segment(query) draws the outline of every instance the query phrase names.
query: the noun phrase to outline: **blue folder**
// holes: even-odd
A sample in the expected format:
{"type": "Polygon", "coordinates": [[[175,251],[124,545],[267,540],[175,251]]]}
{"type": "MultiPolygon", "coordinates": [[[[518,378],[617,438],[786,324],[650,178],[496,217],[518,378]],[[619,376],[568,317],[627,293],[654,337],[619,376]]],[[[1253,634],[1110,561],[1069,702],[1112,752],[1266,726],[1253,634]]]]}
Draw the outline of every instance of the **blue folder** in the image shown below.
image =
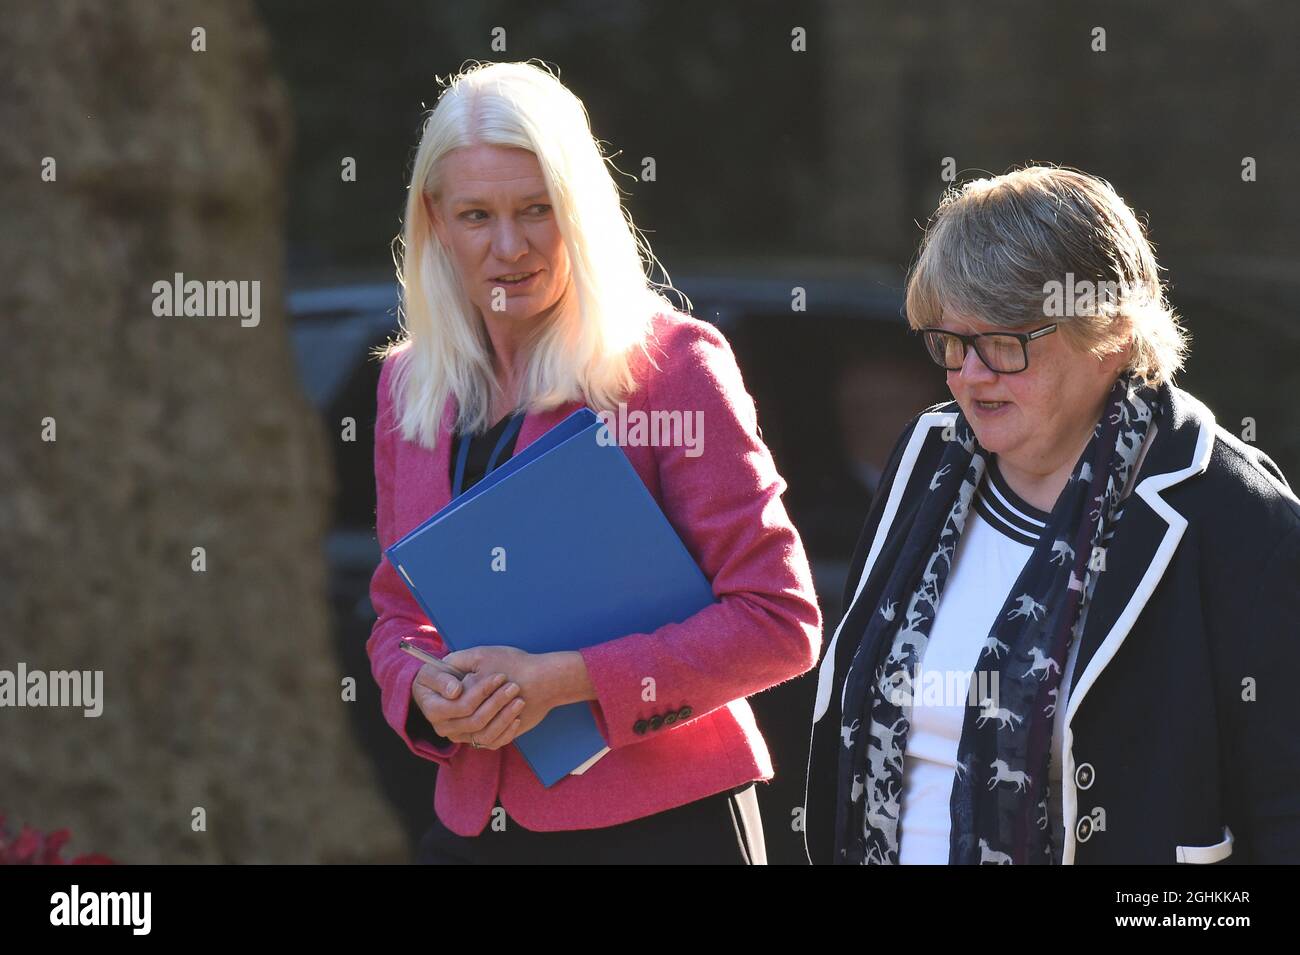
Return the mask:
{"type": "MultiPolygon", "coordinates": [[[[683,620],[715,602],[711,586],[604,425],[590,409],[580,409],[530,444],[386,550],[386,555],[451,650],[482,645],[508,645],[532,652],[574,650],[683,620]]],[[[576,769],[582,769],[608,750],[588,701],[553,708],[542,722],[514,742],[544,786],[550,787],[576,769]]]]}

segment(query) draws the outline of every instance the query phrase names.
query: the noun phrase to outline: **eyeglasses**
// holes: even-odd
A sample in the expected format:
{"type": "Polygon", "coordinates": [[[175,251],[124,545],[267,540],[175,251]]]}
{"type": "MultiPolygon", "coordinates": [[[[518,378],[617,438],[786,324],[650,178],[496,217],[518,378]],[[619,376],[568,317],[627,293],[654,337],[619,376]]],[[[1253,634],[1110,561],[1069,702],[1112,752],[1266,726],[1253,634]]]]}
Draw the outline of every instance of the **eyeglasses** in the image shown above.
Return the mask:
{"type": "Polygon", "coordinates": [[[1027,333],[995,332],[966,335],[939,329],[922,329],[921,333],[930,357],[939,365],[949,371],[959,371],[964,365],[968,347],[973,346],[981,361],[992,371],[999,374],[1012,374],[1024,371],[1028,366],[1028,342],[1056,332],[1058,325],[1053,323],[1027,333]]]}

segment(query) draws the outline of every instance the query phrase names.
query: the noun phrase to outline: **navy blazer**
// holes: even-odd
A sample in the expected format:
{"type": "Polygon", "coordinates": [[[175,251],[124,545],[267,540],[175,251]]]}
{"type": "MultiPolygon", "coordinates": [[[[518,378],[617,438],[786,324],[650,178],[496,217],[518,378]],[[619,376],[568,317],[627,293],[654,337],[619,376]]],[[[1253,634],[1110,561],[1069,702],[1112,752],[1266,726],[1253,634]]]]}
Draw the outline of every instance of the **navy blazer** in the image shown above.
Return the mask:
{"type": "MultiPolygon", "coordinates": [[[[1061,754],[1065,864],[1300,862],[1300,692],[1291,684],[1300,673],[1300,503],[1270,458],[1217,426],[1210,411],[1190,394],[1173,387],[1171,403],[1150,443],[1112,541],[1087,615],[1068,699],[1061,754]]],[[[854,552],[843,605],[847,610],[821,661],[806,780],[805,843],[812,863],[832,863],[844,674],[897,554],[944,449],[943,430],[956,418],[957,404],[949,401],[914,418],[894,449],[854,552]]]]}

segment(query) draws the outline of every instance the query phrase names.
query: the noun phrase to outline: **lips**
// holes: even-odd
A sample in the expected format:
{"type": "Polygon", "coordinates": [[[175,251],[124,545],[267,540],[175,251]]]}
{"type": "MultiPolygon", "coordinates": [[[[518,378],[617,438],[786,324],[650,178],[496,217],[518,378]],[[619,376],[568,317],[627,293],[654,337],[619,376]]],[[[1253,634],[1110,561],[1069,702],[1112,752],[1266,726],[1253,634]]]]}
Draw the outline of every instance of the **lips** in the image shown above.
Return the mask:
{"type": "Polygon", "coordinates": [[[528,279],[537,274],[537,270],[511,273],[495,277],[491,281],[507,285],[518,284],[528,279]]]}
{"type": "Polygon", "coordinates": [[[1000,415],[1007,412],[1012,407],[1013,403],[1009,401],[984,401],[972,399],[970,410],[978,418],[988,418],[1000,415]]]}

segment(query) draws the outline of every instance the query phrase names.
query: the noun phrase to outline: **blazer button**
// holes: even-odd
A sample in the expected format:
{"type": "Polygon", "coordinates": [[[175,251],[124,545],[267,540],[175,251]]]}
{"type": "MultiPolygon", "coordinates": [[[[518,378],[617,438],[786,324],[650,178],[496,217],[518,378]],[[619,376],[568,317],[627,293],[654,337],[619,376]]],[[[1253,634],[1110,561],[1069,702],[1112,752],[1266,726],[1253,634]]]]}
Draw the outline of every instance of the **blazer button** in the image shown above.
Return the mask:
{"type": "Polygon", "coordinates": [[[1084,790],[1089,789],[1095,780],[1095,772],[1094,768],[1090,763],[1084,762],[1077,767],[1076,772],[1076,784],[1079,789],[1084,790]]]}
{"type": "Polygon", "coordinates": [[[678,719],[684,720],[688,718],[693,712],[692,708],[688,706],[682,706],[677,712],[678,719]]]}
{"type": "Polygon", "coordinates": [[[1091,816],[1085,815],[1079,821],[1076,827],[1076,837],[1079,842],[1083,843],[1088,841],[1093,832],[1093,825],[1091,816]]]}
{"type": "Polygon", "coordinates": [[[650,728],[657,731],[663,726],[663,716],[657,714],[649,720],[650,728]]]}
{"type": "Polygon", "coordinates": [[[640,735],[644,735],[648,727],[648,721],[641,719],[634,724],[633,729],[636,734],[640,735]]]}
{"type": "Polygon", "coordinates": [[[675,711],[671,711],[664,716],[664,725],[672,725],[678,718],[678,713],[675,711]]]}

